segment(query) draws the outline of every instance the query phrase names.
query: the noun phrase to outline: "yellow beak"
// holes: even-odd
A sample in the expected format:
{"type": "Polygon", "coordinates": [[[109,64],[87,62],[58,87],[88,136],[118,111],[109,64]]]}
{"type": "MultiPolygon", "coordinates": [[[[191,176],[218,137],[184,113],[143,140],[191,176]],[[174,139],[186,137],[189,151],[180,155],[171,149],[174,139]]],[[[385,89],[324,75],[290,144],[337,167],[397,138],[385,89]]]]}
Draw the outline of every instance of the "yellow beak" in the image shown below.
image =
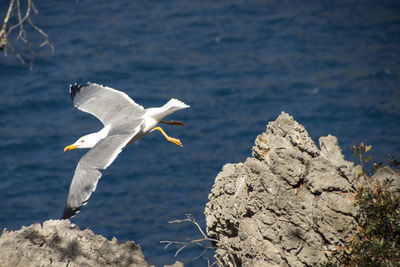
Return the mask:
{"type": "Polygon", "coordinates": [[[77,147],[78,146],[73,144],[71,145],[70,145],[64,148],[64,151],[69,151],[73,149],[76,149],[77,147]]]}

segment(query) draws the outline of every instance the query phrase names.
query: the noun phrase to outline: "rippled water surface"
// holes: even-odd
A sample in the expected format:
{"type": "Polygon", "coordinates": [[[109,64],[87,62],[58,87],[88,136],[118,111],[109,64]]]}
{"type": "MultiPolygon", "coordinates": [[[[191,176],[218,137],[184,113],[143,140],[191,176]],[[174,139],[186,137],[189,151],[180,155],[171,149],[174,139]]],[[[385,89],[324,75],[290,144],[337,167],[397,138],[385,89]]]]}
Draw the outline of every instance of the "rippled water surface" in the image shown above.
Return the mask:
{"type": "MultiPolygon", "coordinates": [[[[187,237],[196,237],[200,235],[191,224],[170,225],[166,221],[185,217],[185,213],[194,214],[201,225],[205,226],[203,210],[215,177],[226,162],[242,162],[251,155],[251,147],[257,135],[284,110],[305,126],[316,143],[321,135],[333,134],[337,137],[347,159],[353,160],[349,147],[362,141],[373,145],[372,155],[376,161],[384,160],[386,153],[400,154],[400,3],[396,1],[311,1],[294,4],[290,1],[35,1],[39,14],[32,19],[48,33],[55,48],[54,56],[47,47],[39,48],[42,38],[27,27],[29,36],[36,53],[33,70],[20,64],[10,50],[6,58],[0,57],[0,228],[17,229],[24,225],[59,217],[64,206],[74,169],[84,150],[63,153],[63,148],[81,136],[100,129],[101,125],[94,117],[73,108],[68,93],[69,83],[92,81],[122,90],[145,107],[160,106],[173,96],[191,105],[190,109],[176,112],[169,119],[185,121],[185,127],[165,126],[167,133],[182,140],[183,148],[170,144],[157,132],[152,133],[124,151],[104,174],[89,202],[72,221],[82,228],[90,227],[95,233],[124,240],[134,240],[141,245],[148,261],[158,266],[180,260],[187,266],[205,266],[205,261],[191,259],[201,253],[201,249],[186,249],[176,259],[172,248],[164,250],[159,240],[182,240],[187,237]]],[[[29,51],[20,43],[14,47],[29,61],[29,51]]],[[[8,1],[0,1],[0,16],[4,18],[8,1]]]]}

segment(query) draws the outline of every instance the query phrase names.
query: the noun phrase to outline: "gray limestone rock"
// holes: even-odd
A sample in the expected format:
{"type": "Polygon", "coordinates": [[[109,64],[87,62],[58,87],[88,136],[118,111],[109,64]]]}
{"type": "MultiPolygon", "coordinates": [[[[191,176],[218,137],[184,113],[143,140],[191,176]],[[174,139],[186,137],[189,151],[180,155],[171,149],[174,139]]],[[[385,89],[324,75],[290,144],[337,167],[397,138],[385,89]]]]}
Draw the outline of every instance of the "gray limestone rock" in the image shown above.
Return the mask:
{"type": "Polygon", "coordinates": [[[360,179],[356,178],[357,170],[352,163],[345,160],[335,136],[320,137],[320,150],[314,143],[303,126],[283,111],[276,120],[268,124],[266,131],[257,137],[252,152],[253,157],[247,159],[244,163],[226,164],[216,178],[205,211],[208,235],[220,241],[216,243],[216,258],[226,266],[279,266],[313,266],[327,260],[332,250],[348,239],[356,227],[355,218],[358,211],[350,197],[360,179]]]}
{"type": "Polygon", "coordinates": [[[69,220],[48,220],[43,223],[43,226],[38,223],[25,227],[17,231],[10,231],[4,230],[0,238],[0,266],[4,267],[9,266],[21,267],[30,266],[125,266],[149,266],[145,260],[140,246],[136,244],[132,241],[120,242],[115,238],[111,241],[100,235],[96,235],[90,230],[81,230],[76,226],[71,224],[69,220]]]}
{"type": "Polygon", "coordinates": [[[375,174],[374,174],[372,179],[375,181],[383,182],[388,179],[389,180],[391,180],[391,185],[392,183],[393,188],[400,188],[400,174],[389,167],[387,165],[376,170],[375,174]]]}

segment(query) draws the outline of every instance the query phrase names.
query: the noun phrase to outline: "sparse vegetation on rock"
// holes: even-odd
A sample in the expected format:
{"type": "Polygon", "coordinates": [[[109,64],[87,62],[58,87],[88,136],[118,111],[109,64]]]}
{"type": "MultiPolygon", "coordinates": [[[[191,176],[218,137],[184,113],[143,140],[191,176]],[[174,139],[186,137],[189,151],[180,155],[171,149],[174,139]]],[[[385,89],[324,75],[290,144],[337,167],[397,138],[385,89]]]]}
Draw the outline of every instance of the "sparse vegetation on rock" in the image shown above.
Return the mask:
{"type": "Polygon", "coordinates": [[[400,266],[400,189],[399,185],[400,181],[400,171],[399,173],[400,162],[396,161],[393,157],[389,158],[389,165],[378,164],[374,164],[375,173],[371,176],[363,166],[370,161],[371,157],[366,155],[372,146],[366,146],[362,143],[358,146],[353,147],[354,154],[360,159],[360,165],[362,168],[360,174],[368,177],[367,183],[360,185],[354,194],[354,205],[359,207],[359,214],[356,218],[357,224],[357,228],[354,234],[349,238],[345,244],[339,246],[325,266],[400,266]]]}
{"type": "MultiPolygon", "coordinates": [[[[386,251],[379,258],[398,256],[398,226],[398,200],[393,199],[393,194],[388,183],[366,187],[370,183],[370,179],[361,166],[345,160],[335,136],[328,135],[319,139],[320,150],[309,136],[305,128],[297,122],[289,115],[283,112],[275,121],[268,124],[266,131],[257,137],[253,149],[253,156],[243,163],[233,164],[226,164],[216,178],[205,210],[208,237],[219,241],[214,243],[216,248],[215,256],[223,266],[313,266],[332,261],[339,248],[346,252],[340,256],[346,266],[355,262],[346,261],[358,253],[373,253],[380,250],[386,251]],[[381,230],[387,231],[384,236],[371,240],[370,238],[381,230]],[[380,212],[389,212],[391,218],[377,218],[380,212]],[[226,247],[234,251],[234,261],[227,251],[226,247]],[[358,245],[352,248],[347,247],[349,243],[358,245]],[[393,247],[394,251],[389,250],[389,246],[393,247]],[[369,239],[372,243],[364,242],[369,239]]],[[[394,189],[399,185],[399,175],[390,169],[383,168],[374,175],[374,181],[383,174],[386,180],[388,172],[392,175],[394,189]]],[[[368,157],[362,157],[362,162],[368,161],[368,157]]],[[[371,147],[363,146],[364,151],[371,147]]]]}

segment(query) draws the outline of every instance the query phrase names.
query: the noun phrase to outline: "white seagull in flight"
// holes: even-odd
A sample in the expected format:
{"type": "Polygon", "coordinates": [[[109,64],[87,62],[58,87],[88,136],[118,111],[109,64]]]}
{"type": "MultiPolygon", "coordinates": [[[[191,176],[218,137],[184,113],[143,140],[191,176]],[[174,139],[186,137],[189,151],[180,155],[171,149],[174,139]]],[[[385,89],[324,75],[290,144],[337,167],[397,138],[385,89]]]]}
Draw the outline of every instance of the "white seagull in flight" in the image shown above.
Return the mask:
{"type": "Polygon", "coordinates": [[[68,151],[76,148],[90,148],[90,150],[82,157],[77,165],[71,184],[66,205],[61,219],[67,219],[72,217],[79,211],[82,206],[86,204],[92,192],[94,192],[98,181],[103,174],[99,171],[106,169],[115,159],[122,150],[153,130],[159,130],[165,137],[169,141],[182,147],[180,140],[168,136],[161,127],[155,127],[160,122],[168,124],[183,125],[183,123],[176,121],[161,121],[164,117],[180,109],[188,108],[190,106],[177,99],[170,99],[163,107],[149,108],[145,109],[136,103],[126,94],[120,91],[107,87],[93,83],[87,83],[86,85],[70,84],[70,94],[74,106],[82,111],[92,114],[96,117],[103,123],[104,127],[98,132],[86,135],[80,138],[73,144],[65,147],[64,151],[68,151]]]}

